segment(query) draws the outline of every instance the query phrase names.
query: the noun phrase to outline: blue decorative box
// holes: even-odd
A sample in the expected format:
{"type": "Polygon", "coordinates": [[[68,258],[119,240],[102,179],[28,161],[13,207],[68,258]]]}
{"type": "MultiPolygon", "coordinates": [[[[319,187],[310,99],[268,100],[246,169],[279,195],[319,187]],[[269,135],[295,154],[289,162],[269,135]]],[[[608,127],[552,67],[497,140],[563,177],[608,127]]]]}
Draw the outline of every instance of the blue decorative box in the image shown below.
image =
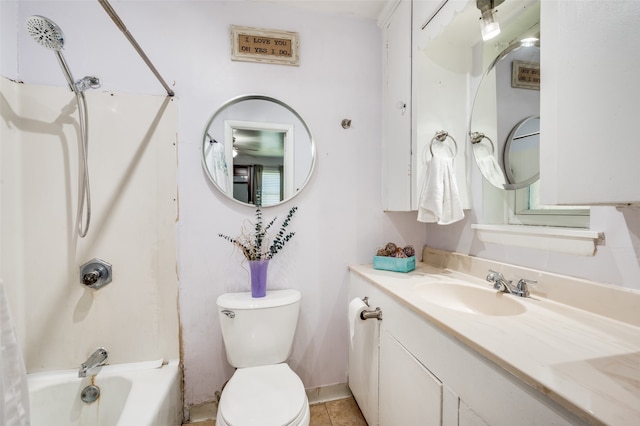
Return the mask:
{"type": "Polygon", "coordinates": [[[406,273],[414,270],[416,266],[415,255],[407,258],[400,258],[381,256],[374,256],[373,261],[373,265],[374,269],[383,270],[406,273]]]}

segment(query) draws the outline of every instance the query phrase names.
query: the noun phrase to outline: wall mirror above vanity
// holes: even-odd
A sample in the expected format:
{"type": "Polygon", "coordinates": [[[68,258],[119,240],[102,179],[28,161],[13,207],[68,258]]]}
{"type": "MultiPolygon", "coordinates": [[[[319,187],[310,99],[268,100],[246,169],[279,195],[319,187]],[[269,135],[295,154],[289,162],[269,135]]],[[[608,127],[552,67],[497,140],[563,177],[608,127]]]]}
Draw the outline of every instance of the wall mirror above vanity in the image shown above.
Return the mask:
{"type": "Polygon", "coordinates": [[[302,117],[291,107],[278,99],[261,95],[244,95],[230,100],[221,106],[213,115],[205,126],[202,144],[202,163],[207,175],[216,188],[230,199],[243,204],[264,207],[276,205],[285,202],[299,193],[309,181],[315,165],[315,144],[312,134],[302,117]]]}
{"type": "Polygon", "coordinates": [[[525,43],[519,40],[510,45],[496,56],[483,75],[476,93],[469,125],[469,135],[477,166],[487,181],[499,188],[513,190],[527,187],[539,179],[540,95],[540,43],[526,34],[525,43]]]}
{"type": "MultiPolygon", "coordinates": [[[[535,1],[508,11],[508,16],[501,14],[501,34],[496,38],[482,43],[475,53],[482,52],[482,63],[486,64],[474,97],[469,124],[469,137],[477,166],[486,180],[497,188],[514,190],[528,187],[539,179],[540,152],[539,148],[540,120],[540,3],[535,1]]],[[[513,6],[515,2],[505,2],[502,7],[513,6]]]]}

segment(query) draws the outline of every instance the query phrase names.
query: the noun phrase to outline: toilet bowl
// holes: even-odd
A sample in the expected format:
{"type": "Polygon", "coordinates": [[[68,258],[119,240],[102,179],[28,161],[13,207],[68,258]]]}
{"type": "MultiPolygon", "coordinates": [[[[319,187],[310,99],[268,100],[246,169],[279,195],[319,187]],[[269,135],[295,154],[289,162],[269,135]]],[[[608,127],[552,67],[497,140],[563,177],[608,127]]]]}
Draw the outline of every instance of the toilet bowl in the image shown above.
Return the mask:
{"type": "Polygon", "coordinates": [[[218,407],[216,426],[309,426],[310,414],[308,401],[302,381],[285,361],[290,357],[298,317],[301,294],[296,290],[269,290],[264,298],[252,298],[250,293],[227,293],[218,297],[217,303],[223,339],[228,362],[237,369],[223,389],[218,407]]]}
{"type": "Polygon", "coordinates": [[[223,426],[285,426],[294,425],[305,426],[309,424],[310,418],[309,405],[303,385],[298,376],[291,370],[287,364],[276,364],[276,365],[242,368],[236,371],[223,390],[218,409],[216,425],[223,426]]]}

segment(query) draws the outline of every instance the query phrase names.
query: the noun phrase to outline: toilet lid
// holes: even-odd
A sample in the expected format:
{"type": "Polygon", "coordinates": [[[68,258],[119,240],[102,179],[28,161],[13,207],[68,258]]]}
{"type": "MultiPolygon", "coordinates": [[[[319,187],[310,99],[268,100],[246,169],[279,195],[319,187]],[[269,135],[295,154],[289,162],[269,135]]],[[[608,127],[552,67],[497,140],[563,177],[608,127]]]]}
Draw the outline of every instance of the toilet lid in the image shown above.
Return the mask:
{"type": "Polygon", "coordinates": [[[305,408],[307,401],[305,390],[300,378],[284,363],[266,366],[238,368],[223,390],[219,406],[219,410],[225,422],[231,426],[277,426],[288,425],[295,420],[305,408]]]}

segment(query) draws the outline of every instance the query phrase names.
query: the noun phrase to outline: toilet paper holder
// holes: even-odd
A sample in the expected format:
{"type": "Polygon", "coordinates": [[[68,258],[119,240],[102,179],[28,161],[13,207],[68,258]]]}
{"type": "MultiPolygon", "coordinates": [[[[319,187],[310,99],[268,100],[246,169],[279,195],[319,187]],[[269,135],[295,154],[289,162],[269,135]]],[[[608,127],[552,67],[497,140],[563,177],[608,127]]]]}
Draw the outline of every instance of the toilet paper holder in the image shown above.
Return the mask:
{"type": "MultiPolygon", "coordinates": [[[[365,310],[360,313],[360,316],[361,320],[373,319],[382,320],[382,310],[378,307],[377,307],[373,310],[365,310]]],[[[369,308],[369,300],[368,296],[365,296],[362,300],[369,308]]]]}

